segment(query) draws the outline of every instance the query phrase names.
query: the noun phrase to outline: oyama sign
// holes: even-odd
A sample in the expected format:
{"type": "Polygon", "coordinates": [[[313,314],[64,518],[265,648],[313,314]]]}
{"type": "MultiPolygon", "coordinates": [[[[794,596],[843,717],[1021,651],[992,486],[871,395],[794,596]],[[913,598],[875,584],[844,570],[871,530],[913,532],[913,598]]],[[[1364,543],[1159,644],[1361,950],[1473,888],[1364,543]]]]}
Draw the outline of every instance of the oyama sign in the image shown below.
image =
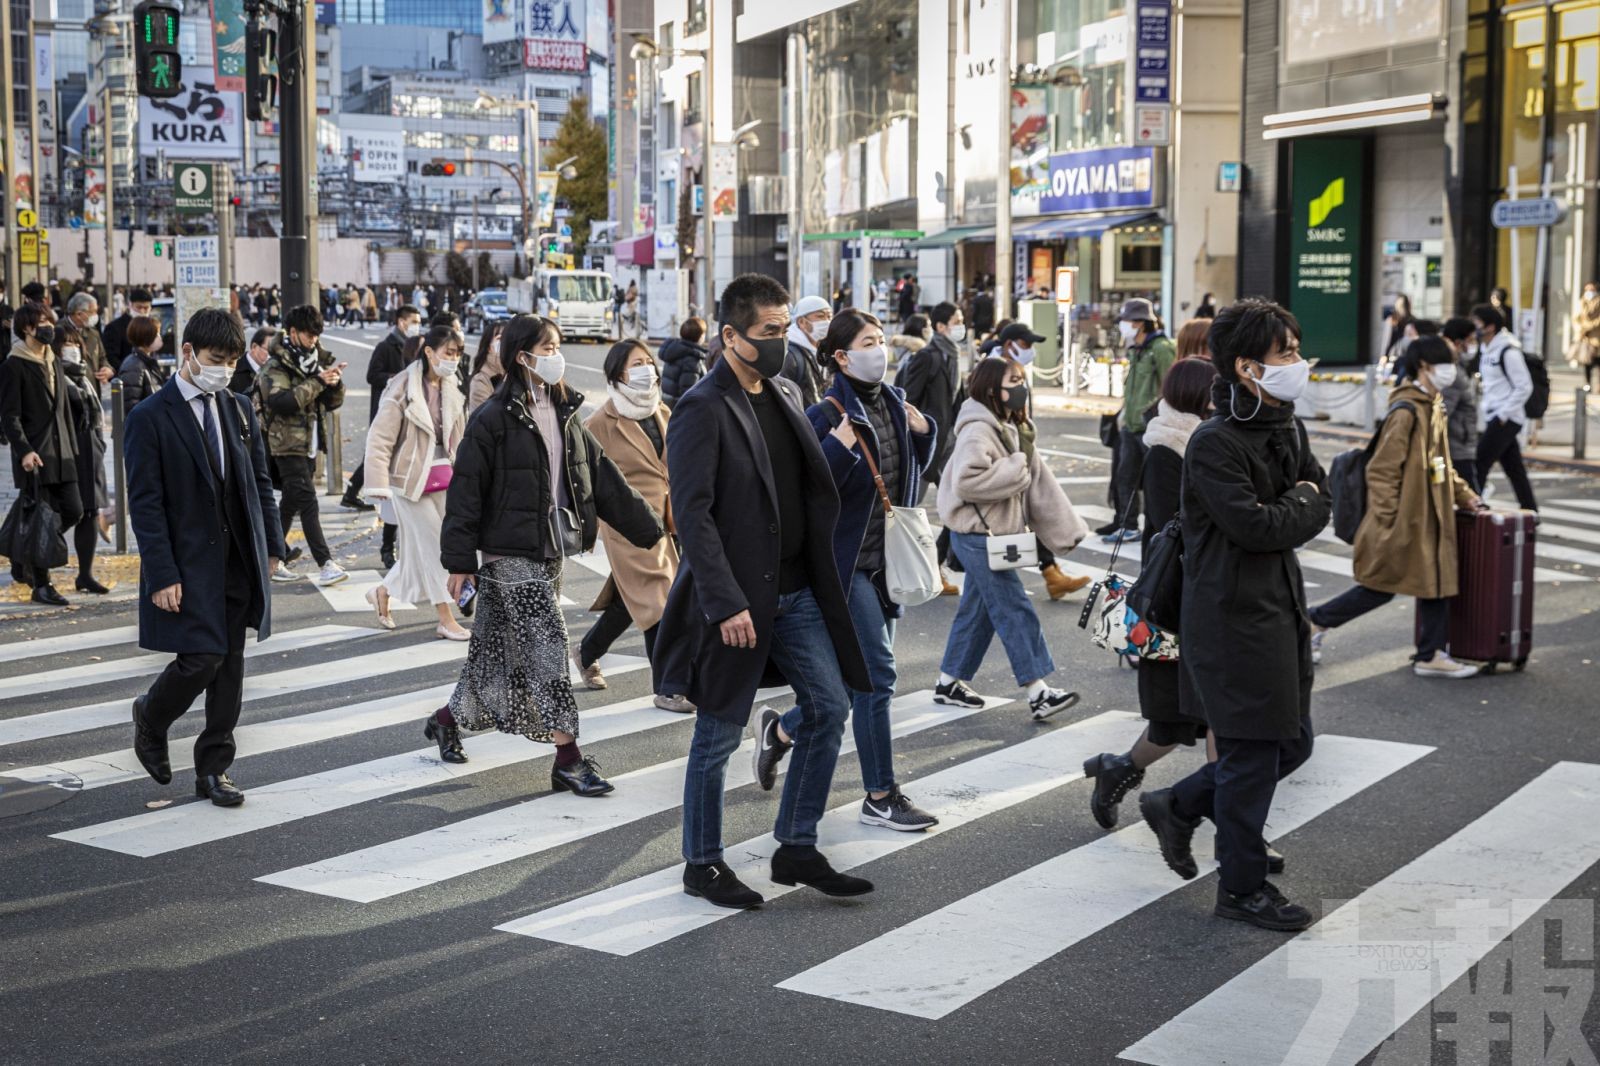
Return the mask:
{"type": "Polygon", "coordinates": [[[238,93],[217,91],[212,82],[185,79],[178,95],[169,99],[139,99],[139,154],[149,156],[162,151],[171,159],[242,159],[242,96],[238,93]]]}

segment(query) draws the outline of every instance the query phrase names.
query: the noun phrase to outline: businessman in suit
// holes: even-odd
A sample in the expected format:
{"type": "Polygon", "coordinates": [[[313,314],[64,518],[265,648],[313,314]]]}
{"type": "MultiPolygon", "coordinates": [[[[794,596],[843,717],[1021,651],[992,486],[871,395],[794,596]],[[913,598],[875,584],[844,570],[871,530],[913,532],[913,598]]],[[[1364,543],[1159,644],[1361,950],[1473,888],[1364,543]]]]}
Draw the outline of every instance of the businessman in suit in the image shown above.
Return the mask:
{"type": "Polygon", "coordinates": [[[272,491],[262,436],[251,406],[229,391],[228,383],[246,347],[242,329],[233,317],[218,309],[202,309],[185,324],[176,375],[129,413],[124,432],[130,518],[140,550],[140,646],[177,655],[133,707],[134,750],[145,770],[161,785],[172,779],[166,731],[204,692],[206,725],[195,744],[196,795],[224,808],[240,805],[245,796],[226,775],[236,752],[232,735],[240,714],[246,628],[256,629],[258,642],[270,636],[269,574],[284,551],[282,529],[272,491]]]}

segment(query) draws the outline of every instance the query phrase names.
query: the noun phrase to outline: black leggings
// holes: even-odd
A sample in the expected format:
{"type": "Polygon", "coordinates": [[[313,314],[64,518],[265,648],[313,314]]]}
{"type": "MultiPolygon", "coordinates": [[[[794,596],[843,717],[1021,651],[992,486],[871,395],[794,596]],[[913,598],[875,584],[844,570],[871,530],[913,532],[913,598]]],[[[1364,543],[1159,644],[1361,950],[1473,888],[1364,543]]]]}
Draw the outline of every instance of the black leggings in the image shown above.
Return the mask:
{"type": "MultiPolygon", "coordinates": [[[[614,593],[613,598],[582,639],[579,648],[581,662],[585,668],[599,660],[633,623],[631,616],[620,595],[614,593]]],[[[657,625],[643,630],[644,641],[647,657],[653,660],[657,625]]]]}

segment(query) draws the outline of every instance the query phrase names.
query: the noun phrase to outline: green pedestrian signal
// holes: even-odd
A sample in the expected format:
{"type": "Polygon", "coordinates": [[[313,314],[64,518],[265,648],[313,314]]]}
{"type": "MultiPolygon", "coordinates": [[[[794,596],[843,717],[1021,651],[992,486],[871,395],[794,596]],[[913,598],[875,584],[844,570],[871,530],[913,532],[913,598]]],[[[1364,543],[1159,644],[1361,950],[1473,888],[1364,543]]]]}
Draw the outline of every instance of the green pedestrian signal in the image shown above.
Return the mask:
{"type": "Polygon", "coordinates": [[[142,96],[159,99],[177,96],[182,88],[182,62],[178,47],[181,8],[165,0],[144,0],[134,10],[134,37],[137,92],[142,96]]]}

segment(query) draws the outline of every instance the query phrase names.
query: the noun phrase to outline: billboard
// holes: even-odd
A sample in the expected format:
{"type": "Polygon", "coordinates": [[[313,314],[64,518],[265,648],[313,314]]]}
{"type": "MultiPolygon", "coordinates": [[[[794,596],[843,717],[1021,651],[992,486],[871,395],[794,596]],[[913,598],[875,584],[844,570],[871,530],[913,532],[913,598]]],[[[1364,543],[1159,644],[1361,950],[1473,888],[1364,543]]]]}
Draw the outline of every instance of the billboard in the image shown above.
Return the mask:
{"type": "Polygon", "coordinates": [[[517,37],[517,30],[514,0],[482,0],[482,38],[485,45],[513,40],[517,37]]]}
{"type": "Polygon", "coordinates": [[[242,97],[240,93],[218,91],[211,81],[194,81],[186,77],[179,95],[169,99],[139,98],[138,153],[143,157],[153,156],[160,150],[173,159],[242,159],[243,140],[242,97]]]}
{"type": "Polygon", "coordinates": [[[1358,138],[1305,138],[1292,142],[1290,193],[1291,197],[1289,244],[1290,293],[1289,305],[1302,327],[1302,352],[1329,365],[1352,365],[1366,362],[1366,333],[1361,305],[1366,259],[1364,250],[1366,168],[1370,141],[1358,138]]]}
{"type": "Polygon", "coordinates": [[[95,165],[86,165],[84,169],[84,195],[82,207],[82,217],[85,228],[103,228],[105,224],[105,171],[103,167],[95,165]]]}
{"type": "Polygon", "coordinates": [[[1013,214],[1019,216],[1038,215],[1041,198],[1049,188],[1050,132],[1046,86],[1016,85],[1011,90],[1010,190],[1013,214]]]}
{"type": "MultiPolygon", "coordinates": [[[[583,72],[587,69],[586,0],[526,0],[526,26],[524,32],[524,64],[528,69],[583,72]]],[[[487,6],[494,0],[484,0],[487,6]]]]}
{"type": "Polygon", "coordinates": [[[712,220],[718,222],[735,221],[739,218],[738,203],[738,149],[736,145],[720,145],[712,145],[712,153],[709,209],[712,220]]]}
{"type": "Polygon", "coordinates": [[[246,40],[245,36],[246,20],[242,0],[211,0],[211,14],[214,36],[214,69],[216,86],[219,90],[242,93],[245,89],[246,40]]]}
{"type": "Polygon", "coordinates": [[[345,135],[348,159],[351,165],[352,180],[359,183],[383,183],[403,181],[405,176],[404,135],[401,130],[346,130],[345,135]]]}
{"type": "Polygon", "coordinates": [[[1147,147],[1122,147],[1058,153],[1049,156],[1049,187],[1040,198],[1040,211],[1047,213],[1150,207],[1156,204],[1154,149],[1147,147]]]}

